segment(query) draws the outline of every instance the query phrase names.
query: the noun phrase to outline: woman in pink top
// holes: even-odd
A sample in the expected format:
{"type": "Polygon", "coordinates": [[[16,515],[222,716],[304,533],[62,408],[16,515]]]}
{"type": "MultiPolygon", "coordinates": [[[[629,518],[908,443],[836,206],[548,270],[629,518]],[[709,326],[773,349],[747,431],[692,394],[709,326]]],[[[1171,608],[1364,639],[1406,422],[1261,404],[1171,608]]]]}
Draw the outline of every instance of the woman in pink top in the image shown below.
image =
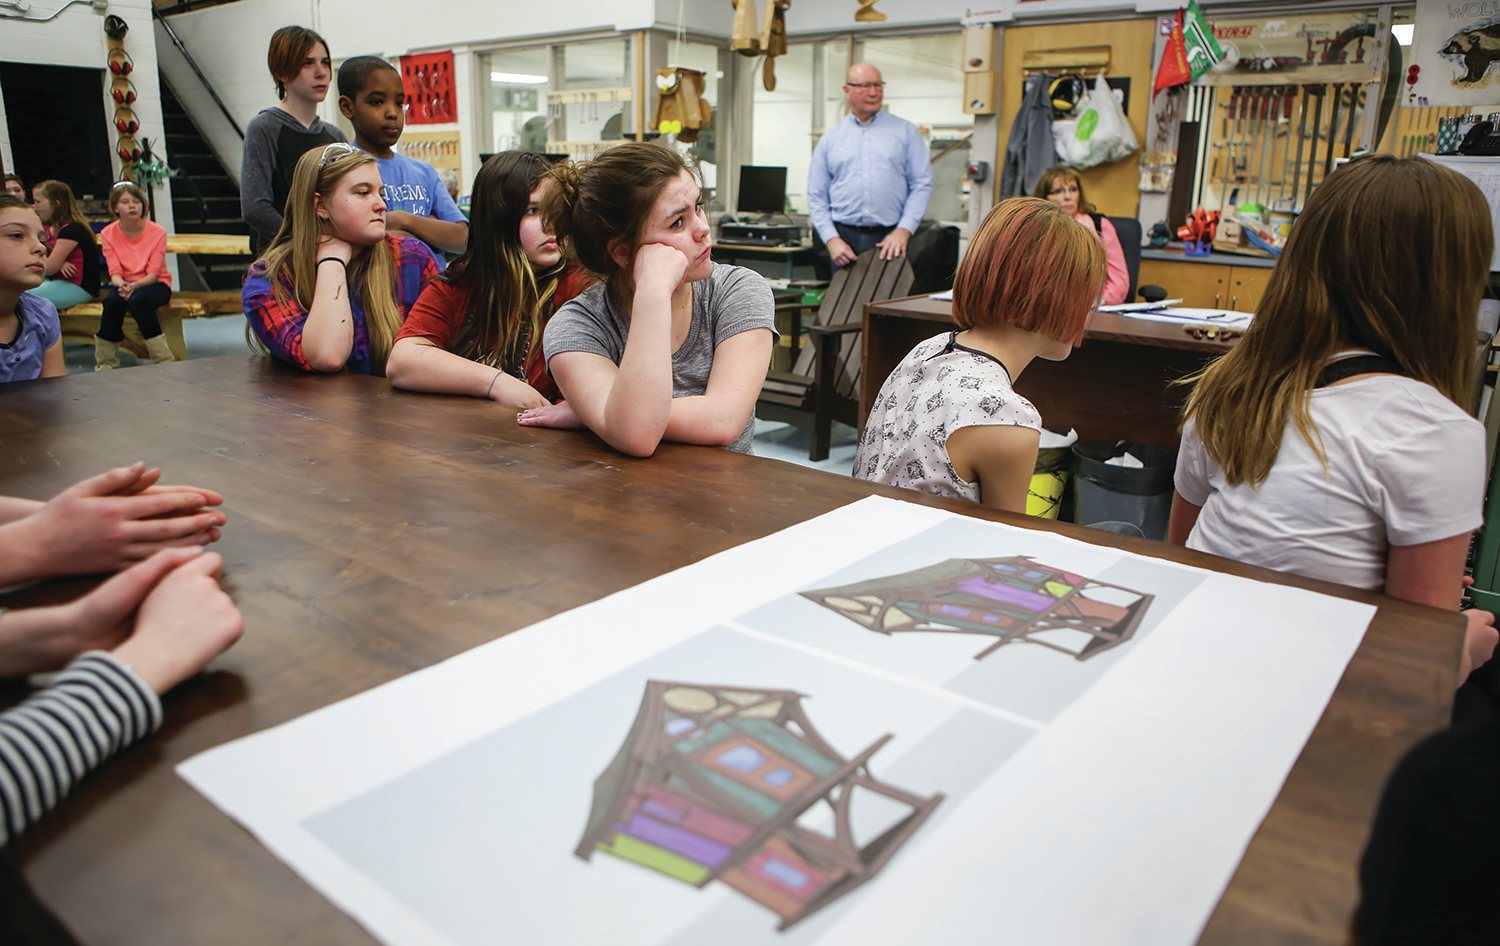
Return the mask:
{"type": "Polygon", "coordinates": [[[175,361],[155,313],[171,298],[171,277],[165,265],[166,233],[162,227],[146,217],[146,195],[138,185],[124,181],[113,185],[110,196],[110,208],[117,219],[102,230],[101,239],[111,285],[104,301],[99,331],[95,339],[96,353],[95,371],[118,368],[118,349],[124,338],[123,326],[126,314],[134,318],[144,339],[150,358],[155,363],[175,361]]]}
{"type": "Polygon", "coordinates": [[[1059,164],[1045,171],[1039,180],[1034,196],[1046,199],[1074,215],[1079,223],[1096,232],[1106,249],[1107,279],[1101,300],[1101,304],[1110,305],[1128,302],[1129,276],[1123,249],[1113,224],[1086,200],[1080,175],[1077,170],[1059,164]]]}

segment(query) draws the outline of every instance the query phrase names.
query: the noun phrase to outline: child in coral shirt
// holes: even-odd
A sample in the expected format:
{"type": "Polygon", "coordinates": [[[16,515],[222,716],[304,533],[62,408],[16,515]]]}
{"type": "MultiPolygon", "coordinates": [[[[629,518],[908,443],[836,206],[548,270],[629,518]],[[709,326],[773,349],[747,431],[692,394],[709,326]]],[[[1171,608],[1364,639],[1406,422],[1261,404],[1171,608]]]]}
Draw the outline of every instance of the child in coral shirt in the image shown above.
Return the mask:
{"type": "Polygon", "coordinates": [[[165,265],[166,233],[162,227],[146,217],[146,196],[138,185],[127,181],[115,184],[110,195],[110,207],[117,219],[102,230],[101,240],[109,272],[111,287],[104,301],[99,332],[95,339],[96,353],[95,371],[118,368],[118,349],[124,338],[123,325],[127,314],[135,319],[153,363],[175,361],[155,313],[171,299],[171,277],[165,265]]]}

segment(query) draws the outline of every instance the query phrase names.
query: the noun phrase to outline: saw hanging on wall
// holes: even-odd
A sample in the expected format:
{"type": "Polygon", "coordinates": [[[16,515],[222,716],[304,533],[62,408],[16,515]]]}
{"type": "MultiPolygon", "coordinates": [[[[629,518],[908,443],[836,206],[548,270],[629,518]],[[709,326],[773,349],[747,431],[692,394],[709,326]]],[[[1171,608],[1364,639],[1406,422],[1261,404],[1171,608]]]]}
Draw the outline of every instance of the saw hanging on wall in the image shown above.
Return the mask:
{"type": "Polygon", "coordinates": [[[792,0],[766,0],[765,16],[760,19],[760,30],[756,32],[757,8],[758,0],[732,0],[735,13],[730,48],[748,57],[765,56],[762,74],[764,89],[769,92],[775,90],[774,59],[787,53],[787,39],[785,16],[792,0]]]}
{"type": "Polygon", "coordinates": [[[696,141],[699,131],[712,126],[712,107],[704,97],[705,73],[685,67],[657,68],[656,82],[658,94],[655,112],[650,127],[664,134],[674,134],[681,142],[690,143],[696,141]]]}

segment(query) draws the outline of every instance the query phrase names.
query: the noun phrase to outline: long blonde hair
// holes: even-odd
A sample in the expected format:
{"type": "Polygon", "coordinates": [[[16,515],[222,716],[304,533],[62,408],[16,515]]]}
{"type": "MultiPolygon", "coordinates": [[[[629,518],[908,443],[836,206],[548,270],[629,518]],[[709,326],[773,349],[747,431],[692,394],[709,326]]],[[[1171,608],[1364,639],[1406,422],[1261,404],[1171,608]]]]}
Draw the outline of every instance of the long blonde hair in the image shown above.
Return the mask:
{"type": "Polygon", "coordinates": [[[1333,173],[1317,188],[1294,227],[1250,328],[1233,350],[1185,381],[1197,384],[1183,415],[1194,420],[1206,451],[1231,483],[1262,483],[1275,463],[1288,418],[1326,466],[1327,458],[1310,415],[1310,395],[1323,368],[1339,350],[1368,349],[1396,363],[1406,375],[1432,386],[1460,406],[1472,396],[1476,313],[1485,288],[1494,239],[1487,201],[1473,182],[1424,158],[1363,157],[1333,173]]]}
{"type": "MultiPolygon", "coordinates": [[[[287,304],[289,289],[302,307],[310,309],[316,284],[318,244],[324,230],[316,212],[315,195],[331,196],[340,180],[356,168],[376,162],[374,157],[358,150],[335,156],[320,166],[326,147],[308,150],[297,162],[286,203],[282,227],[261,258],[277,304],[287,304]]],[[[383,240],[354,254],[346,274],[351,303],[358,301],[363,309],[375,372],[384,374],[385,362],[404,318],[395,297],[396,269],[389,243],[383,240]]]]}

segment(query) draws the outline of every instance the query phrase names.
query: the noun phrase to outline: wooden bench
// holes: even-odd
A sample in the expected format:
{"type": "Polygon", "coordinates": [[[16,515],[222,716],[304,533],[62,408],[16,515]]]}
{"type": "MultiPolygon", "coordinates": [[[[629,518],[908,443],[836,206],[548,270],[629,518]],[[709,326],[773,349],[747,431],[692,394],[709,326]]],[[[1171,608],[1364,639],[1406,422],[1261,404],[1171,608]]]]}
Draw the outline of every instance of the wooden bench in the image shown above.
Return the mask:
{"type": "MultiPolygon", "coordinates": [[[[158,317],[170,349],[178,360],[185,360],[187,355],[182,326],[182,319],[243,313],[240,290],[199,292],[174,292],[170,302],[158,310],[158,317]]],[[[102,300],[76,304],[60,311],[63,341],[91,344],[98,330],[102,309],[102,300]]],[[[121,346],[140,360],[147,357],[144,341],[133,319],[127,318],[124,325],[125,338],[121,346]]]]}

